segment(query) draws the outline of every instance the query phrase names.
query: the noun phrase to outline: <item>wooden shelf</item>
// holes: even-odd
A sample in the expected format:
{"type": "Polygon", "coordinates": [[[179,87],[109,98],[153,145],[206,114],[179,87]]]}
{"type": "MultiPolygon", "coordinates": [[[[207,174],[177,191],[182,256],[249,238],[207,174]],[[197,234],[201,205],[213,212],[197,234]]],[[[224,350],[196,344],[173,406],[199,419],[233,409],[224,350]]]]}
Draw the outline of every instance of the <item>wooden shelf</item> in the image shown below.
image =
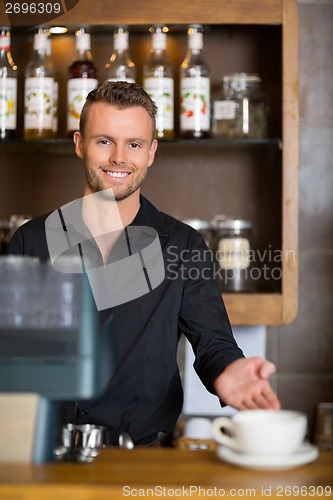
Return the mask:
{"type": "Polygon", "coordinates": [[[282,308],[282,294],[266,293],[255,293],[251,294],[239,293],[223,293],[222,296],[232,325],[255,325],[259,324],[270,325],[274,325],[283,323],[282,308]]]}
{"type": "MultiPolygon", "coordinates": [[[[177,138],[172,140],[159,140],[159,147],[173,147],[190,145],[209,147],[213,146],[230,147],[235,147],[239,148],[244,147],[274,147],[282,150],[282,140],[279,138],[255,139],[246,139],[209,138],[199,139],[191,138],[187,139],[177,138]]],[[[14,152],[19,147],[22,152],[28,152],[39,151],[48,154],[60,155],[64,154],[75,155],[73,139],[57,138],[55,139],[32,140],[16,139],[6,139],[0,141],[0,147],[2,152],[14,152]]]]}
{"type": "MultiPolygon", "coordinates": [[[[94,3],[92,8],[91,0],[80,0],[74,8],[56,19],[54,15],[50,21],[46,20],[49,24],[65,25],[96,24],[146,24],[177,23],[181,24],[200,23],[214,24],[229,23],[247,24],[251,23],[262,24],[276,24],[282,22],[283,17],[282,0],[228,0],[211,0],[203,2],[199,0],[192,1],[190,5],[176,0],[170,0],[166,2],[160,1],[152,6],[151,0],[141,0],[138,9],[138,4],[132,0],[125,0],[121,2],[114,2],[111,9],[108,0],[100,0],[94,3]]],[[[0,18],[1,24],[8,25],[10,21],[5,13],[5,5],[1,1],[0,8],[0,18]]],[[[24,16],[24,24],[29,25],[39,24],[36,14],[29,16],[24,16]]]]}
{"type": "MultiPolygon", "coordinates": [[[[272,79],[275,86],[274,130],[269,133],[278,136],[263,141],[212,139],[198,140],[182,139],[160,142],[160,150],[169,160],[170,168],[176,167],[182,179],[180,185],[188,192],[195,192],[199,200],[201,187],[191,180],[196,173],[195,157],[200,158],[203,177],[209,178],[211,164],[220,175],[227,162],[222,167],[216,163],[223,158],[223,148],[247,148],[255,159],[252,164],[252,176],[247,177],[249,169],[238,169],[234,184],[229,182],[230,190],[236,198],[236,181],[242,180],[244,186],[243,195],[250,192],[257,209],[252,212],[263,233],[268,229],[274,241],[273,248],[280,248],[283,258],[281,263],[282,275],[278,293],[222,294],[231,320],[234,325],[275,324],[286,324],[294,320],[297,314],[298,300],[298,188],[299,161],[298,59],[298,23],[297,0],[194,0],[190,5],[173,0],[157,2],[152,10],[151,0],[141,0],[139,9],[135,0],[116,1],[111,9],[107,0],[98,0],[92,9],[90,0],[81,0],[76,7],[59,17],[45,22],[51,25],[60,24],[71,26],[85,24],[93,26],[96,37],[96,56],[102,61],[108,56],[110,35],[113,26],[123,24],[135,26],[156,24],[181,25],[196,23],[214,26],[213,32],[207,39],[213,61],[217,61],[221,54],[219,44],[228,43],[224,48],[226,54],[236,39],[243,64],[249,64],[247,40],[257,36],[256,31],[261,32],[252,49],[255,54],[253,65],[259,61],[259,71],[265,72],[266,80],[272,79]],[[225,31],[231,26],[236,27],[233,40],[225,31]],[[187,158],[186,144],[190,146],[191,159],[187,158]],[[248,34],[243,40],[239,29],[248,34]],[[270,163],[266,160],[275,155],[275,160],[270,163]],[[251,193],[246,182],[252,181],[251,193]],[[271,222],[271,227],[264,220],[264,216],[271,222]],[[204,151],[197,155],[201,145],[204,151]],[[265,154],[257,155],[260,148],[265,154]],[[183,173],[187,167],[189,174],[183,173]],[[275,58],[272,64],[271,54],[275,58]]],[[[0,170],[8,180],[13,170],[14,154],[29,157],[38,156],[53,157],[53,168],[56,173],[59,163],[74,167],[67,170],[75,181],[74,146],[70,139],[58,139],[50,141],[3,141],[0,145],[6,165],[0,170]],[[63,157],[60,163],[58,157],[63,157]]],[[[56,56],[61,62],[67,54],[58,37],[56,56]]],[[[0,24],[9,24],[4,9],[4,4],[0,4],[0,24]]],[[[134,49],[145,48],[146,41],[135,36],[134,49]]],[[[209,189],[219,190],[222,182],[219,176],[220,186],[215,179],[208,185],[209,189]]],[[[213,63],[211,67],[215,74],[215,80],[220,77],[220,70],[213,63]]],[[[178,45],[173,54],[175,62],[181,52],[178,45]]],[[[36,19],[24,24],[31,26],[37,24],[36,19]]],[[[45,162],[36,161],[35,164],[44,166],[45,162]]],[[[11,206],[12,200],[8,198],[6,206],[11,206]]],[[[263,238],[263,244],[267,244],[268,239],[263,238]]]]}

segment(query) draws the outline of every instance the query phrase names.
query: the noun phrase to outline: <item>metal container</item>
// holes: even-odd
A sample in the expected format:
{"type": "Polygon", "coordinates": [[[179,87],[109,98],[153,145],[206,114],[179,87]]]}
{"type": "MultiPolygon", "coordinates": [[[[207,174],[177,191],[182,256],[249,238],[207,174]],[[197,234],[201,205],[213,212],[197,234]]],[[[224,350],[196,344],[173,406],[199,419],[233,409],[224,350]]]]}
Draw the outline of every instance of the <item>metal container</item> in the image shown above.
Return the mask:
{"type": "Polygon", "coordinates": [[[253,267],[253,259],[252,259],[254,247],[252,231],[252,223],[246,220],[226,218],[218,219],[214,221],[216,234],[215,241],[214,254],[218,284],[221,291],[232,292],[252,292],[255,288],[255,282],[252,277],[251,271],[253,267]]]}
{"type": "Polygon", "coordinates": [[[8,220],[0,220],[0,255],[4,255],[6,254],[11,235],[11,231],[10,227],[9,222],[8,220]]]}
{"type": "Polygon", "coordinates": [[[189,219],[183,220],[184,223],[192,227],[198,231],[202,236],[205,241],[205,242],[209,249],[213,249],[214,247],[214,227],[212,223],[212,222],[200,219],[195,218],[191,218],[189,219]]]}
{"type": "Polygon", "coordinates": [[[54,458],[59,461],[78,462],[91,462],[97,457],[100,449],[108,445],[108,436],[106,427],[92,424],[87,424],[77,425],[71,423],[63,425],[62,429],[62,441],[61,445],[54,449],[53,452],[54,458]]]}

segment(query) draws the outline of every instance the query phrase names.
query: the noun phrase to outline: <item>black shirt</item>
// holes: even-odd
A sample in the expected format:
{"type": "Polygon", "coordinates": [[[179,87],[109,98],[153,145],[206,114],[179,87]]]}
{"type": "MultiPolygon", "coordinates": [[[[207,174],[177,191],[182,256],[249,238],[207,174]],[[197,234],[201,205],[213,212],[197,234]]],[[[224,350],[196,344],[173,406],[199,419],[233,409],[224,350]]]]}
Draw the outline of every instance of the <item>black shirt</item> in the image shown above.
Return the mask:
{"type": "MultiPolygon", "coordinates": [[[[165,277],[160,285],[148,293],[122,304],[99,312],[105,322],[112,313],[115,333],[116,371],[102,396],[95,400],[79,402],[78,422],[108,426],[110,442],[117,444],[119,433],[126,430],[137,445],[151,442],[159,432],[168,432],[173,429],[182,409],[183,396],[177,361],[177,347],[181,333],[185,334],[192,345],[195,355],[194,367],[204,385],[214,394],[213,382],[226,366],[244,355],[235,342],[224,305],[212,274],[211,255],[199,233],[187,225],[159,211],[141,195],[141,206],[131,226],[147,226],[157,230],[163,254],[165,269],[165,277]]],[[[20,227],[14,235],[9,248],[9,253],[37,256],[42,260],[49,260],[45,226],[47,215],[34,219],[20,227]]]]}

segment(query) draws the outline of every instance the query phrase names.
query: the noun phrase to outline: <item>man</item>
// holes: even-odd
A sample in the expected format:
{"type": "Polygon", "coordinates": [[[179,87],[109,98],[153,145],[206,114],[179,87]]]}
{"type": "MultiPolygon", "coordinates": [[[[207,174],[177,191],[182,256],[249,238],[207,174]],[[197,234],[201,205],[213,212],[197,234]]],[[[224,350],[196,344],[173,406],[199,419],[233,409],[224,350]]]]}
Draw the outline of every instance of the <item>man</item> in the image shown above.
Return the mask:
{"type": "MultiPolygon", "coordinates": [[[[207,389],[218,396],[223,404],[228,404],[240,410],[260,408],[278,409],[280,404],[268,381],[275,368],[273,364],[260,358],[245,358],[235,342],[221,296],[211,275],[211,263],[207,262],[207,249],[200,235],[190,227],[159,211],[140,194],[140,187],[155,156],[158,142],[154,139],[156,107],[147,94],[137,85],[124,82],[105,82],[89,94],[81,113],[80,132],[74,133],[76,155],[84,161],[85,181],[82,203],[80,210],[84,228],[74,224],[75,233],[85,232],[90,235],[81,253],[88,252],[103,269],[118,261],[114,256],[123,242],[124,228],[126,233],[139,227],[150,227],[157,233],[163,255],[165,277],[148,292],[99,312],[105,321],[112,313],[116,340],[116,371],[103,395],[94,401],[79,402],[77,417],[78,423],[93,423],[108,426],[110,443],[117,444],[120,432],[127,431],[137,445],[148,445],[155,442],[159,432],[170,432],[174,426],[182,409],[182,391],[176,359],[179,336],[183,332],[191,343],[196,357],[194,367],[207,389]],[[114,203],[117,208],[117,215],[112,217],[114,203]]],[[[49,223],[46,215],[35,219],[21,227],[14,236],[10,246],[10,253],[35,255],[46,261],[50,254],[46,239],[49,223]]]]}

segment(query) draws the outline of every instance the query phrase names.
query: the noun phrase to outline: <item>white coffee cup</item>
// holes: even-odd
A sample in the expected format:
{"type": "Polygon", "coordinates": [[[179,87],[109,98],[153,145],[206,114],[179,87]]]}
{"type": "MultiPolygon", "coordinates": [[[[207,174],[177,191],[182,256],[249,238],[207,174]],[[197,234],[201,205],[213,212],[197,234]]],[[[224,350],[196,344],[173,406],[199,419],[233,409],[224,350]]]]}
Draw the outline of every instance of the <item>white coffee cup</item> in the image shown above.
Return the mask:
{"type": "Polygon", "coordinates": [[[193,439],[201,439],[205,440],[209,439],[213,439],[212,430],[212,424],[210,419],[201,417],[193,417],[187,421],[184,427],[184,431],[183,433],[185,437],[193,439]]]}
{"type": "Polygon", "coordinates": [[[258,455],[285,455],[294,453],[301,445],[305,437],[307,429],[307,420],[306,415],[300,412],[289,410],[250,410],[238,412],[233,418],[224,417],[220,417],[214,420],[212,424],[212,432],[216,441],[221,444],[245,454],[258,455]],[[224,432],[227,431],[229,435],[224,432]]]}

